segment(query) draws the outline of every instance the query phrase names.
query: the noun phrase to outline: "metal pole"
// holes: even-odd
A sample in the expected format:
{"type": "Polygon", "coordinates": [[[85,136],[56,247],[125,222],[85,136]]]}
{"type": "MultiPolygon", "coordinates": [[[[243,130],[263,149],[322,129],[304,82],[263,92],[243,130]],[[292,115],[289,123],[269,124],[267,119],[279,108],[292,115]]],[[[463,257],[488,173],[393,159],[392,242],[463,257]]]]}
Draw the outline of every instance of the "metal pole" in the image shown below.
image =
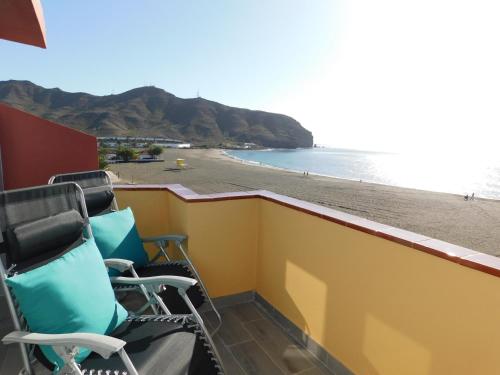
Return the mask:
{"type": "MultiPolygon", "coordinates": [[[[7,275],[3,264],[0,260],[0,272],[1,284],[8,307],[13,323],[15,331],[22,331],[21,326],[18,315],[8,288],[5,281],[7,277],[7,275]]],[[[33,372],[29,358],[28,351],[26,345],[22,343],[19,343],[20,348],[22,360],[24,364],[24,368],[25,372],[29,375],[33,374],[33,372]]]]}
{"type": "Polygon", "coordinates": [[[190,300],[186,293],[186,291],[182,289],[178,289],[178,292],[185,302],[195,318],[195,319],[199,324],[206,338],[211,346],[213,351],[219,362],[223,373],[226,374],[222,360],[218,350],[211,336],[211,335],[208,331],[202,318],[190,300]]]}
{"type": "Polygon", "coordinates": [[[222,318],[219,312],[216,308],[211,298],[208,293],[208,291],[203,282],[197,270],[191,260],[187,254],[187,251],[183,248],[182,243],[176,242],[177,247],[181,252],[187,263],[189,267],[193,273],[198,283],[205,295],[212,309],[216,315],[218,322],[218,324],[210,334],[215,335],[222,325],[222,318]]]}
{"type": "Polygon", "coordinates": [[[128,356],[124,348],[123,348],[119,350],[118,353],[124,364],[129,374],[130,375],[139,375],[132,362],[128,356]]]}

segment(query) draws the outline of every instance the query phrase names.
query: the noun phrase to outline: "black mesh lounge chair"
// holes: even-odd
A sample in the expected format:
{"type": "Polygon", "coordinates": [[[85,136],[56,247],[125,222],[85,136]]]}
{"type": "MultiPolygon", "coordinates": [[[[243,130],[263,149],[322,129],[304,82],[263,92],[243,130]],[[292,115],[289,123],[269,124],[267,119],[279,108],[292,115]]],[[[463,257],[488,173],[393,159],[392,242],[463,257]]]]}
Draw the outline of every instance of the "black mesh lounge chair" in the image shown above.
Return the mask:
{"type": "MultiPolygon", "coordinates": [[[[102,260],[97,248],[92,254],[84,245],[93,241],[82,189],[76,183],[63,183],[32,188],[0,192],[0,251],[6,255],[6,266],[0,261],[0,281],[14,325],[15,331],[2,338],[4,344],[18,343],[21,350],[25,374],[33,374],[32,364],[34,357],[51,370],[55,363],[48,360],[44,350],[50,348],[63,359],[63,365],[59,367],[60,373],[85,375],[92,374],[164,375],[177,374],[224,374],[222,366],[212,341],[195,309],[187,297],[186,290],[197,282],[193,279],[173,276],[161,276],[145,278],[114,277],[112,282],[119,284],[151,286],[160,285],[169,285],[175,288],[192,310],[192,315],[137,315],[124,313],[123,322],[118,324],[106,335],[86,331],[54,333],[30,331],[30,324],[34,325],[25,307],[30,306],[36,297],[31,286],[26,289],[28,298],[23,301],[16,299],[12,284],[13,280],[28,276],[33,272],[63,262],[65,256],[70,257],[79,249],[85,249],[78,254],[85,259],[92,256],[102,264],[102,260]],[[79,348],[87,348],[93,352],[79,364],[74,361],[79,352],[79,348]]],[[[61,290],[66,285],[57,285],[42,295],[50,304],[60,298],[61,290]]],[[[106,268],[102,265],[101,280],[97,286],[99,290],[109,288],[112,300],[116,302],[109,281],[106,268]]],[[[53,323],[69,319],[57,310],[46,321],[53,323]]],[[[89,285],[82,282],[84,273],[74,277],[74,284],[86,289],[89,285]]],[[[87,315],[92,316],[97,308],[91,302],[79,300],[90,311],[87,315]]],[[[71,296],[67,305],[72,306],[79,296],[71,296]]],[[[97,279],[95,271],[90,277],[97,279]]]]}
{"type": "MultiPolygon", "coordinates": [[[[213,335],[221,326],[221,316],[215,307],[197,270],[188,255],[184,246],[187,236],[181,235],[168,234],[153,237],[143,238],[143,243],[153,243],[158,247],[158,251],[148,265],[128,271],[136,272],[141,277],[164,275],[171,275],[195,278],[199,283],[188,290],[188,296],[198,310],[206,301],[215,313],[219,324],[212,330],[213,335]],[[174,261],[170,259],[167,250],[169,242],[173,242],[180,252],[184,259],[180,261],[174,261]],[[162,257],[166,260],[160,263],[158,262],[162,257]]],[[[74,182],[81,186],[84,194],[90,217],[109,213],[119,209],[114,195],[112,182],[108,174],[102,170],[55,175],[49,179],[49,184],[68,182],[74,182]]],[[[175,289],[167,286],[159,294],[170,312],[180,314],[189,313],[189,308],[179,296],[175,289]]],[[[116,287],[116,291],[125,291],[126,287],[116,287]]]]}

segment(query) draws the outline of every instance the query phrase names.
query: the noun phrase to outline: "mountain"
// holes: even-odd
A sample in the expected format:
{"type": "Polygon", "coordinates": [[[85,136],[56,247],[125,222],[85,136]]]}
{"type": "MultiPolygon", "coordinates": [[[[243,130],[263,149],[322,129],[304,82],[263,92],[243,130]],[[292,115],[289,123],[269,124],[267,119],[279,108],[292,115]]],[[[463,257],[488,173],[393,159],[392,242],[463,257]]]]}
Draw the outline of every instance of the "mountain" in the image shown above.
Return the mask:
{"type": "Polygon", "coordinates": [[[178,139],[197,144],[216,145],[226,142],[247,142],[266,147],[283,148],[312,147],[313,141],[312,134],[292,118],[284,115],[231,107],[201,98],[189,99],[179,98],[161,89],[151,86],[138,88],[116,95],[97,96],[84,93],[68,93],[57,88],[47,89],[27,81],[11,81],[0,81],[0,101],[43,118],[98,136],[154,136],[178,139]]]}

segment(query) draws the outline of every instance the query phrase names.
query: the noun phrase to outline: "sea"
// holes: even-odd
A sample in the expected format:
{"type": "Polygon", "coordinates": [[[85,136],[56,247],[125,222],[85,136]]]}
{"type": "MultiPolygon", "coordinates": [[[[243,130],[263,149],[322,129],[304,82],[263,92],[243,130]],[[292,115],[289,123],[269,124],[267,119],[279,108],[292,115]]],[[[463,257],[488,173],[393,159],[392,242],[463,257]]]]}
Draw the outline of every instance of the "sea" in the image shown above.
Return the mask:
{"type": "Polygon", "coordinates": [[[366,182],[431,191],[451,193],[470,196],[473,192],[476,197],[500,199],[500,157],[492,157],[491,155],[462,152],[458,153],[448,153],[440,152],[434,154],[426,151],[394,153],[390,152],[379,152],[334,148],[308,148],[300,149],[233,150],[226,152],[228,156],[253,164],[283,169],[292,171],[366,182]]]}

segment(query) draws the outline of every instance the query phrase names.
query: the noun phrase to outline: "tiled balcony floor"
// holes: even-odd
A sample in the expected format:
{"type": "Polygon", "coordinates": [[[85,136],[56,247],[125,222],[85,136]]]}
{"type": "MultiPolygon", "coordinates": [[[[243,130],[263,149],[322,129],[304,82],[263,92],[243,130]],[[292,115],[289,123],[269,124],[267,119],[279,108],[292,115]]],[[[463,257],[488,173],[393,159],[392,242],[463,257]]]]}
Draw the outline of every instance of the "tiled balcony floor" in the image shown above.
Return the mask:
{"type": "MultiPolygon", "coordinates": [[[[223,324],[221,328],[214,337],[214,339],[227,371],[231,375],[276,374],[288,374],[317,375],[330,374],[310,353],[289,337],[257,303],[250,302],[235,305],[221,309],[223,324]]],[[[203,314],[204,320],[210,330],[215,321],[215,315],[212,311],[203,314]]]]}
{"type": "MultiPolygon", "coordinates": [[[[257,303],[249,302],[226,307],[220,310],[223,318],[223,324],[214,339],[226,368],[228,375],[250,375],[257,374],[262,375],[283,374],[322,375],[331,374],[310,353],[295,342],[277,325],[257,303]]],[[[6,346],[0,343],[0,374],[11,375],[18,374],[21,364],[19,350],[17,345],[10,345],[6,346]]],[[[13,329],[4,299],[0,298],[0,337],[2,337],[13,329]]],[[[215,314],[211,311],[203,313],[203,317],[210,331],[215,321],[215,314]]],[[[37,365],[35,373],[44,375],[50,373],[37,365]]]]}

